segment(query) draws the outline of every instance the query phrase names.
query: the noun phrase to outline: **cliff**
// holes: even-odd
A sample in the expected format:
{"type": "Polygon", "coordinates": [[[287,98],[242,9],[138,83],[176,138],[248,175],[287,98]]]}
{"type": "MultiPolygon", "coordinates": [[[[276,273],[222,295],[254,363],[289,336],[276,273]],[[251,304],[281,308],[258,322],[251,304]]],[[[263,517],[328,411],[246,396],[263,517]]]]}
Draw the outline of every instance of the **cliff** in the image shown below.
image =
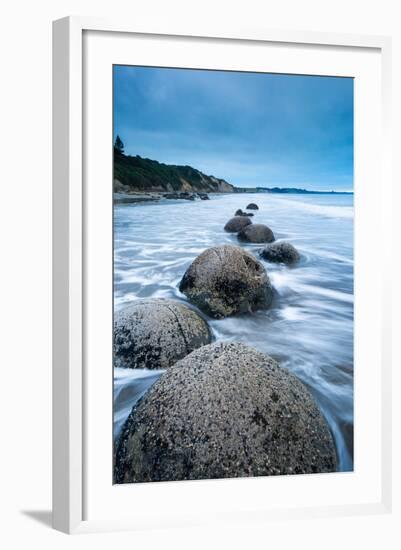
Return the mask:
{"type": "Polygon", "coordinates": [[[114,191],[126,193],[135,192],[168,192],[181,191],[188,192],[212,192],[225,193],[234,191],[234,186],[222,179],[206,175],[197,169],[187,166],[168,165],[152,160],[143,158],[139,156],[129,156],[115,151],[114,156],[114,191]]]}

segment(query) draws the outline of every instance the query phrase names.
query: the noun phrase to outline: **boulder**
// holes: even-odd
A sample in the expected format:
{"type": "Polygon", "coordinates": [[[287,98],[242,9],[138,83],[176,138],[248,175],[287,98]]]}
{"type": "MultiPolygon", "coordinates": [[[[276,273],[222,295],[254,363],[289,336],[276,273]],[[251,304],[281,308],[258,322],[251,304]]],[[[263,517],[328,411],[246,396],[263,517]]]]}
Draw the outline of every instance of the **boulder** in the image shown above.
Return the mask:
{"type": "Polygon", "coordinates": [[[246,216],[251,217],[255,215],[253,213],[249,213],[245,212],[240,209],[239,209],[235,212],[235,216],[246,216]]]}
{"type": "Polygon", "coordinates": [[[186,295],[191,302],[208,315],[215,318],[223,318],[235,314],[248,312],[268,308],[271,304],[273,296],[273,289],[266,271],[262,264],[251,254],[238,246],[225,245],[207,249],[196,258],[186,271],[179,285],[179,290],[186,295]]]}
{"type": "Polygon", "coordinates": [[[334,472],[336,468],[336,453],[333,439],[326,421],[306,387],[293,375],[268,356],[240,343],[218,342],[198,349],[171,367],[150,389],[133,409],[124,426],[117,446],[114,475],[115,483],[191,480],[259,476],[334,472]]]}
{"type": "Polygon", "coordinates": [[[167,299],[145,299],[138,300],[114,314],[114,363],[115,367],[130,368],[164,369],[169,367],[177,361],[201,346],[211,343],[212,335],[207,323],[201,316],[188,306],[178,301],[167,299]]]}
{"type": "Polygon", "coordinates": [[[287,242],[280,242],[266,245],[260,252],[260,256],[264,259],[270,262],[279,263],[283,263],[289,265],[296,263],[300,260],[300,255],[296,248],[291,244],[287,242]]]}
{"type": "Polygon", "coordinates": [[[196,197],[195,198],[195,194],[187,192],[180,192],[179,194],[179,198],[181,199],[194,201],[196,197]]]}
{"type": "Polygon", "coordinates": [[[254,203],[250,203],[246,208],[248,210],[257,210],[259,209],[258,205],[254,203]]]}
{"type": "Polygon", "coordinates": [[[252,222],[248,217],[240,216],[236,215],[228,221],[224,227],[224,230],[231,233],[238,233],[242,229],[247,226],[251,224],[252,222]]]}
{"type": "Polygon", "coordinates": [[[245,227],[239,232],[237,236],[239,240],[245,242],[256,243],[273,242],[275,239],[274,235],[271,229],[267,226],[263,224],[253,224],[245,227]]]}

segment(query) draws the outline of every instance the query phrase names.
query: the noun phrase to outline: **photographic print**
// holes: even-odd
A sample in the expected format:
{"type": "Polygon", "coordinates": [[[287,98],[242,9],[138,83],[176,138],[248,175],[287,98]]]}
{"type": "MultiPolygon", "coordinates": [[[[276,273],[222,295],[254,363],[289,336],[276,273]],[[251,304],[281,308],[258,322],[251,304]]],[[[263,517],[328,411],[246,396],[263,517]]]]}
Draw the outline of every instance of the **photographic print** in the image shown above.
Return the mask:
{"type": "Polygon", "coordinates": [[[114,389],[113,476],[115,484],[340,472],[353,471],[353,289],[354,251],[353,238],[354,104],[352,78],[116,65],[113,69],[113,167],[114,295],[113,378],[114,389]]]}

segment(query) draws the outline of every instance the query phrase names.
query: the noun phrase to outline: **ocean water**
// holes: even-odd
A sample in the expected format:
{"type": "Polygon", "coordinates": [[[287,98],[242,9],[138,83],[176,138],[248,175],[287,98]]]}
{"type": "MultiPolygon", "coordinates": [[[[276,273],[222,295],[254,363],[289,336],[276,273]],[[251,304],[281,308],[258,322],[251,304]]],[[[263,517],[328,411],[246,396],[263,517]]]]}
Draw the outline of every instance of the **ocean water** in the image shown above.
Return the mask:
{"type": "MultiPolygon", "coordinates": [[[[223,226],[239,207],[244,209],[250,201],[260,205],[253,218],[253,222],[267,224],[273,231],[277,240],[286,240],[292,243],[302,255],[301,262],[292,268],[263,261],[278,297],[270,310],[218,320],[209,320],[216,340],[242,341],[271,356],[301,379],[310,389],[329,424],[336,443],[340,472],[353,470],[353,195],[343,195],[211,194],[209,201],[182,201],[164,200],[158,203],[116,205],[114,211],[115,246],[114,259],[115,285],[114,291],[115,311],[137,298],[162,297],[186,300],[177,287],[187,267],[205,248],[223,244],[239,244],[235,235],[224,232],[223,226]]],[[[159,377],[162,371],[114,369],[114,433],[117,438],[124,421],[135,403],[159,377]]],[[[240,245],[257,255],[262,245],[240,245]]]]}

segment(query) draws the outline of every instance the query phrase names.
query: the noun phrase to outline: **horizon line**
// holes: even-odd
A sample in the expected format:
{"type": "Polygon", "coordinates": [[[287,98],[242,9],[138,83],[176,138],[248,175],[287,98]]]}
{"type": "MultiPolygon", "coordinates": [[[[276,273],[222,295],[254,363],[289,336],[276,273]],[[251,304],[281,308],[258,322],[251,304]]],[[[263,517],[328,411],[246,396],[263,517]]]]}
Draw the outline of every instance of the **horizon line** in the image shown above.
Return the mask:
{"type": "MultiPolygon", "coordinates": [[[[177,167],[181,168],[188,167],[202,173],[208,177],[214,178],[218,180],[223,180],[234,188],[245,189],[294,189],[306,191],[312,193],[343,193],[354,194],[354,189],[349,190],[333,188],[329,190],[311,189],[302,186],[305,184],[294,184],[279,186],[276,184],[267,184],[259,185],[251,184],[248,186],[235,184],[228,181],[225,177],[217,176],[213,174],[208,174],[204,171],[189,164],[177,164],[154,159],[146,156],[142,156],[138,153],[134,154],[123,151],[122,156],[135,157],[171,167],[177,167]],[[301,185],[298,187],[294,187],[294,185],[301,185]]],[[[116,137],[113,136],[113,142],[115,145],[115,139],[120,136],[116,133],[116,137]]]]}

